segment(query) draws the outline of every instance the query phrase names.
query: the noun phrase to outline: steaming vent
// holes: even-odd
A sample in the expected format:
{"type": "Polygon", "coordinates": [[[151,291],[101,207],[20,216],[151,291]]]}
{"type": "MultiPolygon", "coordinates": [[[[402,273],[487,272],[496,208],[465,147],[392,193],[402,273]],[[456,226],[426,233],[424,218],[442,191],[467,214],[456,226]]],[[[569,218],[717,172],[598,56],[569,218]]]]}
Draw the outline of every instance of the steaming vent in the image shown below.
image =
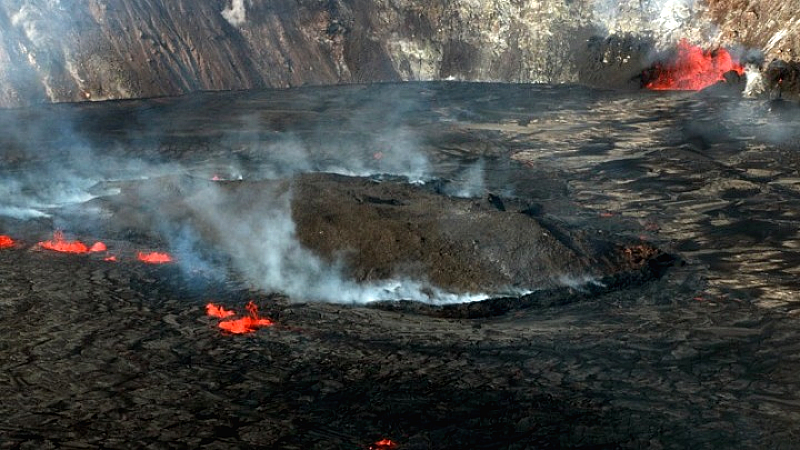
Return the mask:
{"type": "MultiPolygon", "coordinates": [[[[619,274],[638,276],[660,252],[637,241],[602,239],[541,215],[536,207],[510,194],[502,184],[487,184],[487,158],[431,160],[425,139],[402,119],[389,119],[386,128],[369,129],[381,108],[367,106],[342,126],[327,121],[315,126],[320,129],[295,135],[251,131],[260,127],[251,117],[236,117],[216,126],[233,129],[217,141],[198,150],[192,145],[165,144],[156,151],[137,141],[98,151],[91,139],[65,126],[64,136],[43,153],[31,151],[20,156],[20,165],[0,186],[9,199],[0,210],[2,232],[10,232],[3,250],[34,249],[51,258],[61,254],[136,268],[148,265],[175,269],[187,277],[201,276],[204,280],[250,286],[263,292],[283,294],[296,301],[322,301],[358,304],[407,300],[437,305],[455,305],[507,298],[517,299],[558,289],[586,292],[612,288],[619,274]]],[[[450,151],[456,154],[482,144],[454,133],[450,151]]],[[[400,103],[397,114],[416,119],[421,113],[416,102],[400,103]]],[[[428,112],[445,121],[453,114],[448,109],[428,112]]],[[[175,113],[191,116],[192,112],[174,108],[175,113]]]]}
{"type": "MultiPolygon", "coordinates": [[[[614,273],[640,269],[644,259],[633,261],[624,257],[623,247],[618,243],[590,240],[557,225],[540,223],[525,203],[491,194],[467,182],[475,168],[468,168],[466,178],[420,182],[399,175],[377,174],[366,178],[324,173],[308,173],[275,180],[209,180],[194,176],[180,175],[118,184],[122,192],[112,199],[94,199],[85,206],[102,208],[110,219],[104,228],[114,236],[131,229],[143,230],[145,243],[164,237],[176,263],[187,273],[202,273],[218,278],[241,277],[265,292],[279,292],[297,300],[357,303],[404,300],[443,305],[475,302],[500,297],[521,297],[536,291],[565,287],[581,290],[606,287],[600,280],[614,273]]],[[[137,257],[141,261],[172,262],[172,256],[162,258],[155,251],[152,258],[137,257]]]]}

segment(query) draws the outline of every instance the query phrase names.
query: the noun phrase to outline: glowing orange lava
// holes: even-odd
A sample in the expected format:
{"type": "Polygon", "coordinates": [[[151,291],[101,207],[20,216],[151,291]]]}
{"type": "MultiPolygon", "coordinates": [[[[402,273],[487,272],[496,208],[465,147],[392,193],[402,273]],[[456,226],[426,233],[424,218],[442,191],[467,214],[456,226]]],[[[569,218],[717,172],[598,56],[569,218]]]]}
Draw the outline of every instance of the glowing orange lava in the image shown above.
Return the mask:
{"type": "Polygon", "coordinates": [[[90,252],[103,252],[107,251],[107,246],[102,242],[97,241],[89,249],[90,252]]]}
{"type": "Polygon", "coordinates": [[[226,318],[235,315],[234,311],[227,310],[223,307],[215,305],[212,303],[208,303],[206,306],[207,315],[212,317],[219,318],[226,318]]]}
{"type": "Polygon", "coordinates": [[[115,262],[117,261],[117,257],[112,255],[113,256],[111,256],[104,258],[104,261],[111,262],[115,262]]]}
{"type": "Polygon", "coordinates": [[[723,75],[734,69],[740,76],[745,72],[742,65],[735,61],[727,50],[721,49],[714,51],[705,51],[701,48],[691,44],[684,38],[679,43],[676,58],[669,63],[657,64],[653,69],[652,78],[644,87],[653,90],[700,90],[724,79],[723,75]]]}
{"type": "Polygon", "coordinates": [[[64,237],[63,232],[59,231],[54,231],[52,240],[44,241],[39,243],[40,247],[50,250],[65,253],[69,253],[80,254],[89,253],[89,248],[83,243],[77,240],[73,241],[67,240],[64,237]]]}
{"type": "Polygon", "coordinates": [[[376,442],[369,447],[369,450],[391,450],[397,448],[397,444],[389,439],[383,439],[376,442]]]}
{"type": "Polygon", "coordinates": [[[83,254],[93,252],[102,252],[108,250],[105,244],[101,242],[94,243],[91,247],[87,247],[84,243],[78,240],[66,240],[62,231],[56,230],[53,234],[53,239],[51,240],[40,242],[38,244],[41,248],[64,253],[83,254]]]}
{"type": "MultiPolygon", "coordinates": [[[[258,327],[270,326],[274,324],[272,320],[265,318],[259,316],[257,306],[252,301],[247,304],[246,308],[249,312],[250,316],[237,319],[233,319],[221,321],[218,325],[219,328],[233,334],[244,334],[254,332],[258,327]]],[[[232,317],[234,313],[223,308],[209,303],[206,307],[208,316],[221,318],[232,317]]]]}
{"type": "Polygon", "coordinates": [[[14,240],[10,237],[6,235],[0,235],[0,249],[13,247],[15,244],[14,240]]]}
{"type": "Polygon", "coordinates": [[[137,252],[137,260],[150,264],[160,264],[169,263],[173,261],[172,257],[169,254],[161,252],[137,252]]]}

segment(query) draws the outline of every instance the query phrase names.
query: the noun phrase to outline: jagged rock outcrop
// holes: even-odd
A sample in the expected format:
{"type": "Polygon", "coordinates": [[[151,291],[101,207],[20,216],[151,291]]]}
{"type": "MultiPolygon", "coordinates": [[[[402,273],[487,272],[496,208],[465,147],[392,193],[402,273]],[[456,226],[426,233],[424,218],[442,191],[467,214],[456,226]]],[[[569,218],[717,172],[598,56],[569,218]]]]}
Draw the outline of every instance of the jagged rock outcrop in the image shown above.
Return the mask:
{"type": "Polygon", "coordinates": [[[71,101],[173,95],[200,90],[223,90],[376,81],[449,79],[518,82],[577,82],[602,86],[621,86],[630,82],[650,61],[658,48],[683,37],[710,44],[740,45],[763,52],[770,58],[793,59],[798,54],[800,17],[787,2],[776,0],[753,1],[707,0],[706,4],[693,0],[543,0],[535,2],[516,0],[273,0],[265,3],[248,0],[134,0],[121,2],[97,0],[0,0],[0,107],[54,101],[71,101]]]}

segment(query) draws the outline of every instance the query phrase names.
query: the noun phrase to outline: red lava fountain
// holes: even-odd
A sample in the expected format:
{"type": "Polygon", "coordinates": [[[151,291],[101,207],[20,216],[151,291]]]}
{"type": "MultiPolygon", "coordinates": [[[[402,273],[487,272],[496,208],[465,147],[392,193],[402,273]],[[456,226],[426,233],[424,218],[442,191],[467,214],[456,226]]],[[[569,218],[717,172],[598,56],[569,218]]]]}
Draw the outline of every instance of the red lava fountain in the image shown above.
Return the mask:
{"type": "Polygon", "coordinates": [[[137,260],[150,264],[160,264],[169,263],[173,261],[172,257],[169,254],[161,252],[137,252],[137,260]]]}
{"type": "Polygon", "coordinates": [[[723,75],[727,72],[734,70],[741,76],[744,72],[742,65],[735,61],[727,50],[721,49],[714,51],[705,51],[701,48],[691,44],[684,38],[679,42],[676,56],[674,60],[667,63],[660,63],[654,66],[651,78],[645,87],[652,90],[699,90],[714,84],[723,79],[723,75]]]}
{"type": "MultiPolygon", "coordinates": [[[[223,320],[218,324],[219,328],[233,334],[240,334],[253,333],[258,327],[270,326],[274,324],[272,320],[265,318],[259,317],[257,306],[252,301],[247,304],[246,308],[250,314],[249,316],[237,319],[223,320]]],[[[206,306],[207,315],[217,318],[225,318],[233,316],[235,313],[209,302],[206,306]]]]}
{"type": "Polygon", "coordinates": [[[10,237],[6,235],[0,235],[0,249],[9,248],[14,246],[15,245],[15,241],[10,237]]]}
{"type": "Polygon", "coordinates": [[[71,241],[64,238],[63,232],[59,231],[54,231],[52,240],[44,241],[38,244],[41,248],[64,253],[83,254],[93,252],[99,252],[106,251],[106,246],[101,242],[94,243],[91,248],[86,246],[83,242],[77,240],[71,241]]]}

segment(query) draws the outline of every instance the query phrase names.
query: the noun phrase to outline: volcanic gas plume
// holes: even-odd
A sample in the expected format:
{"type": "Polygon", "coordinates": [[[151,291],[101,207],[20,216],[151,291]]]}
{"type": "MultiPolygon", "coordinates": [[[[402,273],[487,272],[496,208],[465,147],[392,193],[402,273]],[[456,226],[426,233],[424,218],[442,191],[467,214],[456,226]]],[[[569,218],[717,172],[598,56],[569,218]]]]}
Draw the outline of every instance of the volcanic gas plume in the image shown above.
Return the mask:
{"type": "Polygon", "coordinates": [[[735,71],[741,76],[744,72],[744,68],[739,62],[734,60],[728,51],[722,48],[714,51],[708,51],[693,45],[684,39],[679,42],[676,54],[672,60],[655,65],[649,74],[646,74],[647,80],[645,87],[652,90],[685,90],[694,91],[703,89],[724,79],[723,75],[728,72],[735,71]]]}

